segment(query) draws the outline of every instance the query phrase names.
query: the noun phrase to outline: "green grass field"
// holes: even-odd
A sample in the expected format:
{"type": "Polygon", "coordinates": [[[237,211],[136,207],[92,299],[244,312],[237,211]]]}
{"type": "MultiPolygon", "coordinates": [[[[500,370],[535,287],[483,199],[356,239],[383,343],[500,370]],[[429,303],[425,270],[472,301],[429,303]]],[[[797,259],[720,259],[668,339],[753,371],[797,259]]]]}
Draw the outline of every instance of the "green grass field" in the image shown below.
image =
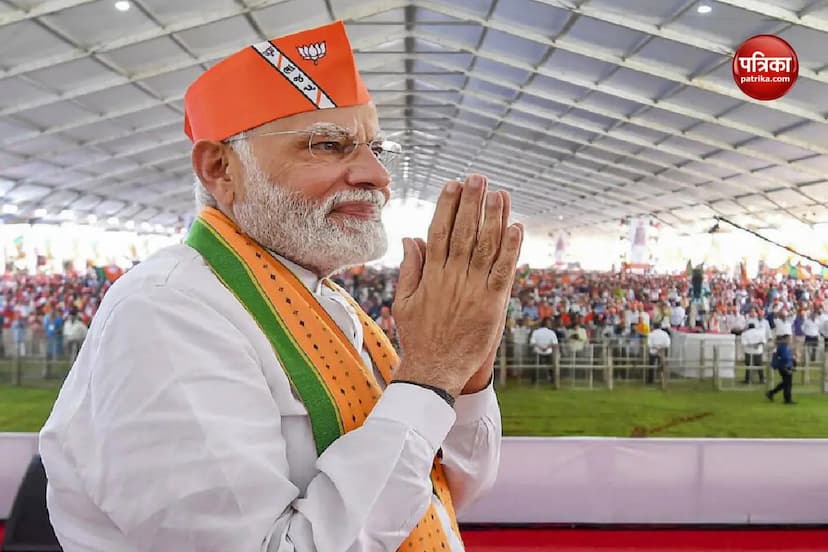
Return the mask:
{"type": "Polygon", "coordinates": [[[35,432],[39,430],[48,416],[54,401],[57,396],[58,390],[53,388],[42,389],[25,387],[0,386],[0,432],[35,432]]]}
{"type": "MultiPolygon", "coordinates": [[[[764,398],[759,390],[746,392],[686,389],[664,392],[653,389],[635,388],[618,388],[614,391],[598,390],[566,390],[554,391],[548,388],[511,385],[498,391],[502,411],[505,434],[531,436],[570,436],[735,437],[804,438],[828,437],[828,395],[811,393],[795,396],[798,404],[790,406],[782,405],[780,396],[773,404],[764,398]]],[[[44,388],[0,386],[0,431],[38,431],[46,419],[57,393],[55,388],[44,388]]]]}
{"type": "Polygon", "coordinates": [[[637,436],[668,437],[817,438],[828,437],[828,396],[815,393],[795,395],[796,405],[783,405],[781,395],[771,404],[759,390],[746,392],[687,389],[664,391],[652,389],[618,387],[614,391],[598,390],[569,390],[553,391],[547,388],[511,386],[498,391],[503,417],[504,433],[508,435],[557,436],[605,436],[626,437],[637,436]]]}

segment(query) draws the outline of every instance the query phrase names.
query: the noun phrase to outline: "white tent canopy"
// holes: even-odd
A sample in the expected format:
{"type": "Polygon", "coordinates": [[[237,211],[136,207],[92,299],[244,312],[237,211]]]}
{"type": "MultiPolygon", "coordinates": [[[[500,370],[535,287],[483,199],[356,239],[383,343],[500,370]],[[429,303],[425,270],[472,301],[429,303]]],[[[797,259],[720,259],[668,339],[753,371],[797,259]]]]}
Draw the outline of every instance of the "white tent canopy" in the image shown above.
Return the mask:
{"type": "Polygon", "coordinates": [[[0,193],[5,221],[95,217],[99,224],[143,223],[171,226],[181,224],[192,211],[191,147],[182,130],[182,98],[187,85],[217,60],[253,42],[338,19],[345,19],[360,68],[378,105],[384,129],[406,145],[408,154],[395,179],[396,197],[432,200],[444,182],[473,171],[488,174],[494,187],[512,190],[516,212],[539,234],[577,227],[615,232],[621,218],[645,215],[687,233],[708,227],[717,213],[750,227],[770,227],[787,220],[808,224],[828,221],[828,128],[826,124],[828,2],[811,0],[410,0],[131,0],[126,11],[116,9],[114,0],[0,0],[0,193]],[[747,37],[762,33],[776,34],[790,42],[799,55],[800,79],[781,101],[754,101],[738,90],[731,77],[732,54],[747,37]],[[713,9],[700,14],[702,3],[713,9]]]}

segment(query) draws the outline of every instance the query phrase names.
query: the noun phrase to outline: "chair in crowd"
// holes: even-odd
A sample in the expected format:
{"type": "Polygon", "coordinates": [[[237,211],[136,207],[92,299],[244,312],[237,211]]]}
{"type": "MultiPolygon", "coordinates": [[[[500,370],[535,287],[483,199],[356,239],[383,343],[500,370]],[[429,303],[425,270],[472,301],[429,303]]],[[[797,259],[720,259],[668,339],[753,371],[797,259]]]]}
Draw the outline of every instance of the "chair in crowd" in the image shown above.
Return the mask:
{"type": "Polygon", "coordinates": [[[46,503],[46,474],[39,455],[35,455],[30,463],[16,496],[6,528],[4,541],[2,545],[2,552],[63,552],[50,523],[46,503]]]}

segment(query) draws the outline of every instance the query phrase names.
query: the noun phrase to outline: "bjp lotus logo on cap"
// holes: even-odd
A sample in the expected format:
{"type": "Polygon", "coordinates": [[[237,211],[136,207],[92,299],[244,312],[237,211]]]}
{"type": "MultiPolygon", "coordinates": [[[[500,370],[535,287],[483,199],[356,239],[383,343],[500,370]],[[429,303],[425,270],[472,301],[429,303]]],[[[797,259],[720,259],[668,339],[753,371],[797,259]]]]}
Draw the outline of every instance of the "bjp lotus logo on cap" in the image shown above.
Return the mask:
{"type": "Polygon", "coordinates": [[[319,60],[323,58],[326,54],[326,41],[297,47],[299,54],[306,60],[313,61],[314,65],[317,65],[319,60]]]}

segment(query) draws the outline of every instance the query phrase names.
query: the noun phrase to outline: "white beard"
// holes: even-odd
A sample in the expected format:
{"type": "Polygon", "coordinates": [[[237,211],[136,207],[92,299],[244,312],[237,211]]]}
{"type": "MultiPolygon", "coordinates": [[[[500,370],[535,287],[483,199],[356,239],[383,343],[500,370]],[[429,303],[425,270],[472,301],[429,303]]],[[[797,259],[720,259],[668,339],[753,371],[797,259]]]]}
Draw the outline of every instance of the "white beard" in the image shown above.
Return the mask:
{"type": "Polygon", "coordinates": [[[234,145],[245,170],[245,191],[243,200],[234,202],[231,211],[240,229],[264,247],[324,277],[347,267],[359,265],[382,257],[387,249],[387,236],[381,220],[366,220],[350,217],[338,217],[339,223],[329,220],[329,215],[339,204],[356,201],[374,203],[379,213],[385,203],[385,196],[377,190],[354,189],[341,191],[326,197],[321,203],[310,200],[297,191],[286,190],[267,176],[259,165],[246,141],[242,140],[234,145]]]}

